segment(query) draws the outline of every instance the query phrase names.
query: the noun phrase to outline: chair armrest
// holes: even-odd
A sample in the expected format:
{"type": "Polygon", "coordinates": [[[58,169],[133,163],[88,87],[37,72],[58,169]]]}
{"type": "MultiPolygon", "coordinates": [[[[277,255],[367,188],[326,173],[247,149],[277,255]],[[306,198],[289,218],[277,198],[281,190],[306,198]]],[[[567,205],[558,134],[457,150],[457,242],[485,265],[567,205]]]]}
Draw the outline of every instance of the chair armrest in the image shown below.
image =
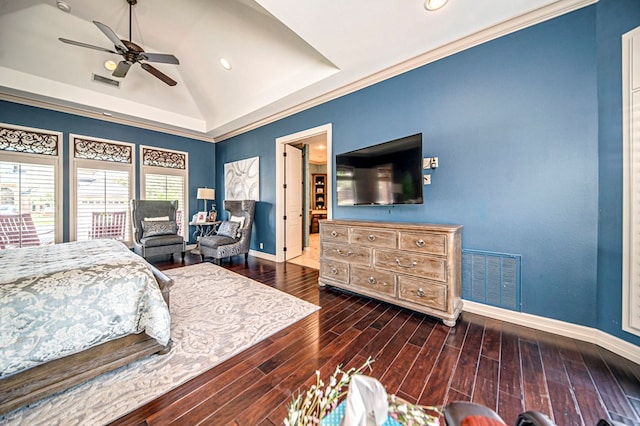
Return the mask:
{"type": "Polygon", "coordinates": [[[519,415],[515,426],[557,426],[548,416],[541,412],[537,411],[527,411],[519,415]]]}

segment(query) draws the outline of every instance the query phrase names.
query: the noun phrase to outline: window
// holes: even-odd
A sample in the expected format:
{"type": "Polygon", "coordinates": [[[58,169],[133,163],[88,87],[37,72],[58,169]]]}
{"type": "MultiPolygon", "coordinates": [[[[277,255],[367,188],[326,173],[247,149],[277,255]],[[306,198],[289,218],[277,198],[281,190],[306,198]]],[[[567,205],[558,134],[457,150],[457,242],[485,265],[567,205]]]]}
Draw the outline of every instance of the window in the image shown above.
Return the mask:
{"type": "Polygon", "coordinates": [[[186,236],[183,231],[186,227],[187,196],[188,157],[186,152],[173,151],[143,146],[140,147],[142,160],[141,173],[141,193],[144,199],[151,200],[178,200],[177,222],[179,235],[186,236]]]}
{"type": "Polygon", "coordinates": [[[60,180],[61,158],[60,152],[62,137],[61,133],[4,124],[0,124],[0,249],[54,244],[62,239],[62,217],[61,213],[62,187],[60,180]]]}
{"type": "Polygon", "coordinates": [[[129,199],[134,198],[135,179],[134,160],[134,148],[132,144],[97,139],[74,135],[70,135],[72,157],[71,196],[72,214],[71,239],[78,241],[107,238],[131,242],[129,199]]]}

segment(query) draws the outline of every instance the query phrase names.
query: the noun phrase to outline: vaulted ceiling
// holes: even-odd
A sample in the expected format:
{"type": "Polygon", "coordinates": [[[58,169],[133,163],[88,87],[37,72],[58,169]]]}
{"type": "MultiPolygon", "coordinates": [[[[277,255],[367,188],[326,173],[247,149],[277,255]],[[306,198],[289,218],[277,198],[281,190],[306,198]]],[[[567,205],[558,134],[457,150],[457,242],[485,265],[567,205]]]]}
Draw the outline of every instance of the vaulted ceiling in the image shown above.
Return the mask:
{"type": "Polygon", "coordinates": [[[59,10],[55,0],[0,0],[0,93],[4,98],[38,102],[56,108],[96,115],[209,140],[220,139],[375,82],[511,31],[590,4],[596,0],[451,0],[439,11],[426,11],[422,0],[141,0],[133,7],[131,40],[149,52],[174,54],[180,61],[180,65],[152,64],[178,83],[170,87],[135,64],[116,88],[93,80],[92,74],[113,78],[103,65],[106,60],[121,61],[121,56],[62,43],[60,37],[110,49],[115,46],[91,21],[98,21],[110,27],[122,39],[129,39],[129,4],[124,0],[63,0],[72,8],[69,13],[59,10]],[[221,57],[231,62],[232,70],[226,70],[218,63],[221,57]]]}

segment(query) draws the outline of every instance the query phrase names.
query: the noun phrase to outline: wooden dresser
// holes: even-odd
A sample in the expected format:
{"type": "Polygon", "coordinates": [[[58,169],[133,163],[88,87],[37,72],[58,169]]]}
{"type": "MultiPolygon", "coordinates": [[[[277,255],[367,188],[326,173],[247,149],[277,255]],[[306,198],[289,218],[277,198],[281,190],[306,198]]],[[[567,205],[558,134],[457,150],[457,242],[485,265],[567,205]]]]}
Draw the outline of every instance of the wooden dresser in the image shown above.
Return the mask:
{"type": "Polygon", "coordinates": [[[320,220],[320,285],[337,287],[440,318],[448,326],[454,326],[462,308],[461,291],[461,238],[462,226],[335,220],[320,220]]]}

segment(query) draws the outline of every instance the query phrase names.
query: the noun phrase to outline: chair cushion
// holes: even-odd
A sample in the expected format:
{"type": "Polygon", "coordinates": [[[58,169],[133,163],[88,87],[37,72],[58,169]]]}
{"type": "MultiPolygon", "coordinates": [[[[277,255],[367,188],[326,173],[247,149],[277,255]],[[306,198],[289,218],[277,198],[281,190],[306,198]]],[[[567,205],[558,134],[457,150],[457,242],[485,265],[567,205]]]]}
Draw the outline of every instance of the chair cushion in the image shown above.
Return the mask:
{"type": "Polygon", "coordinates": [[[217,235],[212,236],[208,236],[200,238],[199,242],[201,246],[203,246],[211,248],[215,248],[224,245],[232,244],[238,241],[233,238],[225,236],[217,235]]]}
{"type": "Polygon", "coordinates": [[[240,223],[238,222],[227,221],[223,221],[219,226],[217,230],[217,235],[224,236],[232,238],[237,238],[239,227],[240,229],[240,223]]]}
{"type": "Polygon", "coordinates": [[[229,220],[233,222],[237,222],[240,224],[239,227],[239,228],[243,228],[245,220],[245,217],[241,216],[234,216],[232,215],[229,220]]]}
{"type": "Polygon", "coordinates": [[[174,221],[142,221],[143,234],[142,238],[164,235],[173,235],[177,234],[177,223],[174,221]]]}
{"type": "Polygon", "coordinates": [[[144,237],[140,239],[141,244],[147,247],[155,247],[162,246],[179,244],[183,244],[184,240],[182,236],[178,235],[160,235],[158,236],[144,237]]]}

